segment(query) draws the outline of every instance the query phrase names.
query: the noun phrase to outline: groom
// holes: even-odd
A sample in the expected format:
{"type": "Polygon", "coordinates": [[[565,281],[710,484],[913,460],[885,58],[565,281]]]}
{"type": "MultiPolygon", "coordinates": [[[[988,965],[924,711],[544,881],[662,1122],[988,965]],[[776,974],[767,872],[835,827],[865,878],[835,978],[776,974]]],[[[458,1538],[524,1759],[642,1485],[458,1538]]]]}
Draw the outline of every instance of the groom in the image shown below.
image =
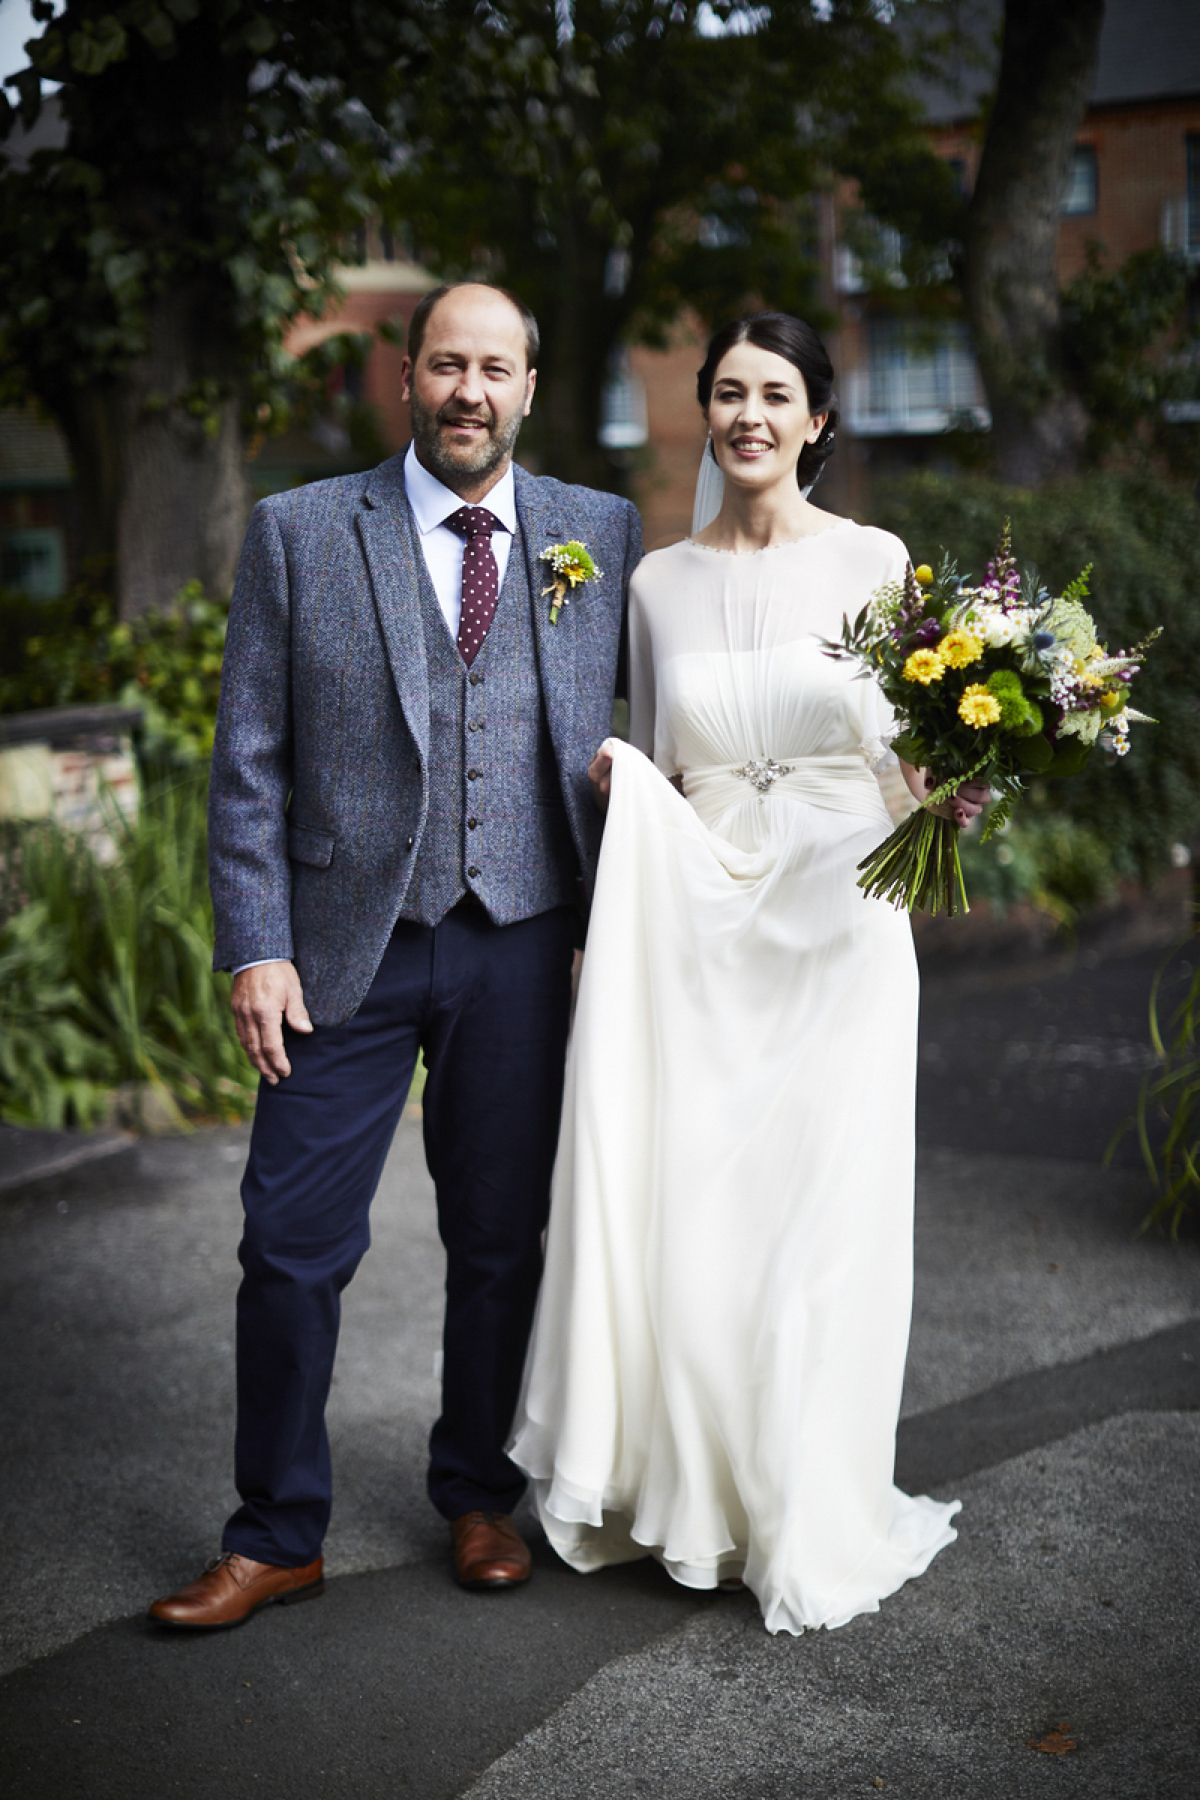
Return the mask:
{"type": "Polygon", "coordinates": [[[233,1006],[240,1039],[262,1077],[242,1195],[245,1211],[238,1313],[237,1509],[225,1528],[222,1553],[194,1583],[150,1608],[156,1621],[190,1629],[236,1625],[264,1604],[319,1594],[332,1480],[324,1414],[336,1349],[341,1294],[368,1245],[369,1208],[419,1054],[425,1052],[424,1135],[447,1262],[442,1413],[431,1433],[428,1493],[452,1529],[457,1580],[471,1588],[508,1587],[529,1577],[529,1552],[509,1519],[525,1481],[505,1453],[535,1301],[560,1109],[576,925],[593,883],[602,821],[590,794],[587,763],[609,729],[628,580],[640,557],[639,517],[626,500],[526,474],[510,458],[536,386],[537,322],[512,295],[479,283],[433,291],[415,311],[402,371],[414,442],[376,470],[270,497],[255,509],[235,584],[212,769],[210,828],[217,967],[234,969],[233,1006]],[[553,617],[546,549],[577,538],[600,569],[553,617]]]}

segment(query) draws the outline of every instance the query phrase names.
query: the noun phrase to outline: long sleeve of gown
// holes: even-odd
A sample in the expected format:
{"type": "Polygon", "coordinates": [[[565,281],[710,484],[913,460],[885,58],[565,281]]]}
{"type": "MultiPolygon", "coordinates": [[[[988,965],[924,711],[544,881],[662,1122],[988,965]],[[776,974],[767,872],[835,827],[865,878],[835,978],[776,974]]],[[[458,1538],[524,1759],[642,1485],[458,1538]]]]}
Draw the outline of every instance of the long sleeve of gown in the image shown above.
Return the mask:
{"type": "Polygon", "coordinates": [[[648,757],[654,758],[656,710],[655,676],[649,627],[644,607],[637,592],[636,581],[631,585],[629,612],[629,643],[630,743],[648,757]]]}

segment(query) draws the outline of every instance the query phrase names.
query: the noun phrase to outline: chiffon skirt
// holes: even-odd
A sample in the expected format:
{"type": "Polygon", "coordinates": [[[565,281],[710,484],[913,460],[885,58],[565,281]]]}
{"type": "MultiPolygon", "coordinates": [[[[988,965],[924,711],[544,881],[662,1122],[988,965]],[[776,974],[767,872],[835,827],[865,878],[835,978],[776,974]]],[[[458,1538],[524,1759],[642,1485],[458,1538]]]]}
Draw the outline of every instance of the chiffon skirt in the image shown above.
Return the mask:
{"type": "Polygon", "coordinates": [[[572,1038],[544,1278],[511,1454],[530,1477],[543,1528],[559,1555],[581,1572],[653,1553],[677,1581],[702,1590],[737,1575],[756,1593],[769,1631],[838,1626],[877,1606],[957,1536],[950,1522],[959,1505],[903,1495],[893,1484],[895,1438],[911,1310],[916,973],[908,919],[857,890],[854,866],[890,827],[863,759],[816,758],[783,771],[760,793],[734,768],[692,771],[686,800],[641,753],[615,741],[612,794],[572,1038]]]}

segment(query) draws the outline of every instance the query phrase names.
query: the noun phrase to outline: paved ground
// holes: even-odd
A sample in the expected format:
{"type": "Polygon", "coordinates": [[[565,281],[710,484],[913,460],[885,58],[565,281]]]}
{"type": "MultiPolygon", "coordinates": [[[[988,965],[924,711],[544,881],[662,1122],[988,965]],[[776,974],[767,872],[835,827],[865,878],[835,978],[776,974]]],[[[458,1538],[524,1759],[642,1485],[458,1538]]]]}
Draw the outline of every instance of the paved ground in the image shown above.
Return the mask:
{"type": "Polygon", "coordinates": [[[768,1638],[746,1598],[683,1593],[649,1563],[579,1579],[541,1550],[530,1590],[486,1599],[461,1595],[447,1579],[444,1533],[421,1493],[422,1444],[435,1408],[441,1265],[416,1122],[402,1124],[377,1206],[374,1247],[350,1292],[331,1419],[338,1488],[323,1601],[264,1614],[239,1633],[182,1641],[146,1627],[141,1609],[210,1555],[227,1506],[237,1195],[244,1131],[142,1143],[135,1168],[97,1165],[1,1202],[0,1522],[6,1551],[0,1671],[0,1764],[11,1800],[140,1800],[140,1796],[524,1800],[675,1796],[685,1800],[831,1800],[880,1792],[906,1800],[1010,1800],[1079,1792],[1094,1800],[1192,1800],[1200,1792],[1197,1453],[1200,1428],[1200,1247],[1135,1234],[1147,1190],[1135,1169],[1098,1173],[1094,1159],[1134,1088],[1143,970],[1126,963],[928,982],[924,1032],[917,1304],[898,1463],[906,1486],[964,1499],[960,1541],[873,1617],[801,1641],[768,1638]],[[1091,1044],[1091,1059],[1042,1057],[1038,1096],[1013,1089],[1012,1073],[1035,1060],[1012,1045],[1091,1044]],[[946,1096],[946,1068],[983,1100],[969,1151],[946,1096]],[[1055,1726],[1078,1748],[1053,1755],[1055,1726]]]}

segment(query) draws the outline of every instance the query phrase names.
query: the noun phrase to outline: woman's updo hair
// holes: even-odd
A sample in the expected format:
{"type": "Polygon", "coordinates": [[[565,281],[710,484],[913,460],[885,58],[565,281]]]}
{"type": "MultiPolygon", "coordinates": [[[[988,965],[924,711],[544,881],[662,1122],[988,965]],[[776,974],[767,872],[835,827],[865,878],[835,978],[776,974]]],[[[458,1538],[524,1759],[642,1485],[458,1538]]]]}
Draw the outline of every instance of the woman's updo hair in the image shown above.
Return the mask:
{"type": "Polygon", "coordinates": [[[797,464],[797,482],[802,489],[813,486],[834,449],[838,416],[834,386],[834,371],[823,342],[809,325],[790,314],[769,310],[738,319],[718,329],[709,342],[704,363],[697,375],[697,393],[701,407],[708,410],[717,369],[726,354],[736,345],[747,342],[783,358],[797,367],[803,378],[810,414],[826,412],[828,416],[816,442],[805,445],[797,464]]]}

